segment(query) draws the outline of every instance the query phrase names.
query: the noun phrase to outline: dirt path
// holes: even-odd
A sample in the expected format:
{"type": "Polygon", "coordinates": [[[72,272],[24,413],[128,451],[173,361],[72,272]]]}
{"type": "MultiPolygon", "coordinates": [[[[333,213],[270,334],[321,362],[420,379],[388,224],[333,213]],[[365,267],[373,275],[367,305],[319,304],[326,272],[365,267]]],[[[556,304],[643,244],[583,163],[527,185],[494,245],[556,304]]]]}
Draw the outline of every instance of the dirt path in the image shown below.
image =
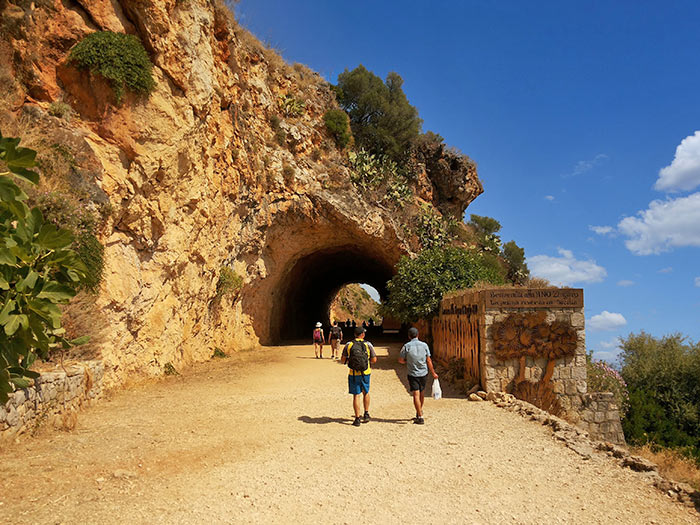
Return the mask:
{"type": "Polygon", "coordinates": [[[378,347],[380,361],[372,376],[372,422],[357,428],[351,426],[351,401],[346,392],[346,369],[334,361],[313,359],[310,346],[271,348],[197,366],[185,375],[119,392],[81,414],[77,429],[71,433],[50,432],[33,439],[25,438],[0,450],[0,522],[21,524],[50,523],[82,524],[131,523],[407,523],[670,523],[698,523],[698,513],[674,503],[630,472],[602,459],[584,460],[554,440],[547,429],[487,403],[470,403],[454,397],[426,403],[426,426],[411,425],[412,402],[394,368],[397,346],[378,347]]]}

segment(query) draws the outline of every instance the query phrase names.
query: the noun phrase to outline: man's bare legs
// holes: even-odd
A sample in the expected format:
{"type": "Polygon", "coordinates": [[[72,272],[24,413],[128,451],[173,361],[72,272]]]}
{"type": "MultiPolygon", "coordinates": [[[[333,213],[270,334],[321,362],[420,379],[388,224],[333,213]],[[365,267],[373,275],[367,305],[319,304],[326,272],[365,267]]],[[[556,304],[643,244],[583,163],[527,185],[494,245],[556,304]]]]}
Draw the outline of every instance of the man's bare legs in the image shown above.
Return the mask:
{"type": "Polygon", "coordinates": [[[370,400],[370,393],[363,393],[362,396],[363,398],[361,403],[360,398],[360,394],[353,395],[353,406],[355,414],[358,418],[362,416],[361,410],[364,404],[364,412],[369,412],[370,400]]]}
{"type": "Polygon", "coordinates": [[[417,417],[422,417],[423,413],[424,396],[424,392],[416,390],[411,392],[412,394],[417,417]]]}

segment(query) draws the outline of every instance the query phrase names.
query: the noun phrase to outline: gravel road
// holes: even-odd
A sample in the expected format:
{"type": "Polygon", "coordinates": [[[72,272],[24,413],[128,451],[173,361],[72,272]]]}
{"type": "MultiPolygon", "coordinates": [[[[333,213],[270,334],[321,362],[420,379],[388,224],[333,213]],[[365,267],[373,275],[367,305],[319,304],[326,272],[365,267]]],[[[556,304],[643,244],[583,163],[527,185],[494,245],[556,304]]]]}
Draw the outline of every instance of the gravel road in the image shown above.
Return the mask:
{"type": "Polygon", "coordinates": [[[486,402],[474,403],[447,392],[444,400],[426,400],[426,425],[412,425],[413,408],[402,371],[395,362],[399,345],[377,346],[379,361],[372,374],[372,421],[359,427],[352,427],[351,397],[346,393],[346,369],[336,361],[314,359],[312,346],[271,347],[195,366],[179,376],[125,388],[80,414],[77,428],[71,433],[46,430],[38,436],[0,445],[0,522],[21,524],[202,523],[437,523],[699,524],[700,515],[662,495],[640,476],[601,457],[585,460],[552,438],[550,430],[486,402]]]}

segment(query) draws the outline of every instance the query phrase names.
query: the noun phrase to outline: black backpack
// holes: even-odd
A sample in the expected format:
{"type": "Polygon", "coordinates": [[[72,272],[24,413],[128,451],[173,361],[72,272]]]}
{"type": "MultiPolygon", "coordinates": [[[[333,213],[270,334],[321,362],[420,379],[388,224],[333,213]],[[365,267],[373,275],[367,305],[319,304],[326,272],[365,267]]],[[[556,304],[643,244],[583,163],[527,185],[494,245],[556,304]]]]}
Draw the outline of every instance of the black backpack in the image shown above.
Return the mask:
{"type": "Polygon", "coordinates": [[[369,354],[367,345],[364,341],[358,340],[354,340],[350,345],[348,351],[348,359],[347,363],[349,368],[357,372],[364,372],[369,366],[369,354]]]}
{"type": "Polygon", "coordinates": [[[330,328],[331,338],[332,339],[340,339],[342,334],[342,329],[338,326],[334,326],[330,328]]]}

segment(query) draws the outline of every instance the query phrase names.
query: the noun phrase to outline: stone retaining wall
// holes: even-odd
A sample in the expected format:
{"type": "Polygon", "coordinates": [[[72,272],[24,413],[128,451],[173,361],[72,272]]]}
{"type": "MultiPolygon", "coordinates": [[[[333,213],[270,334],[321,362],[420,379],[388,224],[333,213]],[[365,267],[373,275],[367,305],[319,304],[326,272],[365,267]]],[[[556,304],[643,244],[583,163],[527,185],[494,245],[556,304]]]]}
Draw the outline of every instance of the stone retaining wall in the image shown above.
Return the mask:
{"type": "Polygon", "coordinates": [[[68,366],[65,371],[61,369],[56,371],[43,373],[35,382],[34,386],[15,391],[4,405],[0,405],[0,440],[14,436],[21,433],[32,432],[44,425],[67,427],[74,426],[74,417],[71,423],[71,415],[84,404],[100,397],[102,393],[102,381],[104,370],[102,361],[90,361],[68,366]]]}
{"type": "Polygon", "coordinates": [[[614,394],[609,392],[598,392],[582,395],[582,405],[579,411],[581,419],[576,425],[587,431],[592,439],[618,444],[625,444],[625,440],[621,422],[619,407],[614,399],[614,394]]]}

